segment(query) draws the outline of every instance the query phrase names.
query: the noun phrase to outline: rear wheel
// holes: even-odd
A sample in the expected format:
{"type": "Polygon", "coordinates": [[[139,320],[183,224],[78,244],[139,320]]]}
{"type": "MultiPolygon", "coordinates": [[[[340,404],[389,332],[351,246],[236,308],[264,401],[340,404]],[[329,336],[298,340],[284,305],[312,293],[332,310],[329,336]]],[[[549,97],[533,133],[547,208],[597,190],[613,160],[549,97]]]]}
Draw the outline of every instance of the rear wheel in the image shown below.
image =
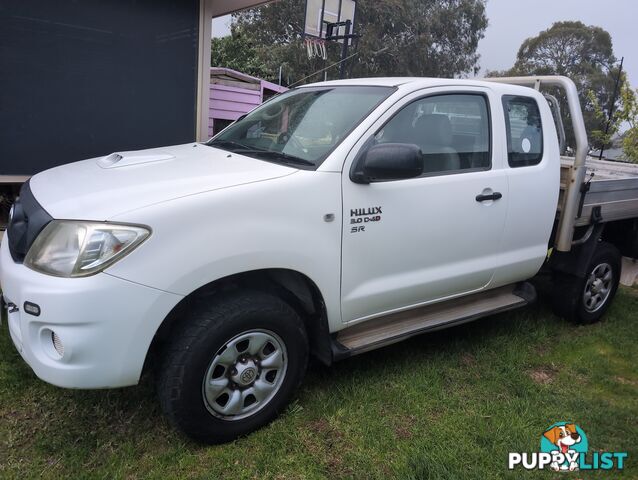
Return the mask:
{"type": "Polygon", "coordinates": [[[553,305],[557,314],[575,322],[583,324],[589,324],[600,320],[612,302],[618,287],[621,270],[621,257],[617,247],[602,241],[597,247],[586,270],[585,278],[565,275],[557,275],[554,282],[553,305]]]}
{"type": "Polygon", "coordinates": [[[200,304],[192,311],[186,327],[173,340],[166,351],[158,377],[158,392],[163,410],[174,425],[193,438],[206,443],[226,442],[253,431],[272,421],[291,399],[305,374],[308,357],[308,343],[303,322],[295,311],[279,298],[259,292],[242,292],[219,298],[211,304],[200,304]]]}

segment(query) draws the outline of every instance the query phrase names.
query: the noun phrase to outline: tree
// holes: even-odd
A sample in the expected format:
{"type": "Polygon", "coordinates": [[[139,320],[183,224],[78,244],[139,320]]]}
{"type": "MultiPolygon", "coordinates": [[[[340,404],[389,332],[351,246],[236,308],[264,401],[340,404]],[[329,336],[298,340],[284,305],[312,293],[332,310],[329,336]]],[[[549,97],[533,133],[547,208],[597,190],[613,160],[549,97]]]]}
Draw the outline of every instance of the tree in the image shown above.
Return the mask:
{"type": "Polygon", "coordinates": [[[638,163],[638,123],[635,119],[632,127],[623,134],[622,147],[623,145],[623,151],[626,158],[634,163],[638,163]]]}
{"type": "MultiPolygon", "coordinates": [[[[593,133],[603,131],[608,117],[614,86],[618,73],[610,34],[600,27],[584,25],[582,22],[567,21],[555,23],[547,30],[541,32],[536,36],[525,40],[519,49],[515,65],[507,72],[490,72],[490,76],[529,75],[563,75],[571,78],[576,83],[581,99],[581,105],[586,127],[592,144],[596,149],[604,145],[599,142],[605,139],[593,133]],[[603,115],[596,114],[596,104],[602,111],[603,115]]],[[[574,137],[570,127],[571,123],[564,98],[559,94],[567,130],[567,140],[569,145],[574,145],[574,137]]],[[[618,100],[615,107],[619,106],[618,100]]]]}
{"type": "MultiPolygon", "coordinates": [[[[623,155],[624,159],[638,164],[638,90],[632,90],[626,75],[623,74],[621,80],[619,109],[613,113],[610,123],[609,131],[593,131],[592,134],[595,138],[598,138],[600,143],[606,145],[612,144],[613,139],[618,136],[621,127],[627,126],[628,127],[620,136],[620,145],[623,150],[623,155]]],[[[590,100],[594,106],[596,116],[602,121],[607,122],[608,118],[595,97],[592,92],[589,92],[590,100]]]]}
{"type": "Polygon", "coordinates": [[[211,48],[211,65],[216,66],[221,66],[262,78],[269,75],[267,67],[261,60],[257,53],[258,48],[250,37],[244,34],[241,28],[234,27],[231,32],[231,35],[226,37],[212,39],[211,48]]]}
{"type": "MultiPolygon", "coordinates": [[[[479,56],[475,51],[487,25],[485,13],[485,0],[360,0],[357,4],[356,30],[361,36],[356,45],[357,55],[348,64],[352,76],[414,75],[419,76],[455,76],[477,72],[479,56]]],[[[317,81],[323,79],[322,75],[312,74],[339,60],[339,44],[330,43],[328,63],[318,59],[309,60],[302,46],[304,2],[300,0],[282,0],[275,3],[242,12],[234,16],[232,28],[241,31],[254,47],[254,54],[266,67],[266,78],[274,79],[282,65],[287,84],[297,82],[311,75],[306,81],[317,81]]],[[[335,78],[338,71],[336,67],[327,71],[328,78],[335,78]]]]}
{"type": "Polygon", "coordinates": [[[477,49],[478,43],[483,37],[487,24],[484,1],[472,0],[396,0],[392,2],[386,1],[362,1],[357,4],[360,14],[358,18],[360,31],[363,35],[359,43],[360,54],[353,68],[355,75],[364,76],[376,75],[383,76],[390,75],[449,77],[470,73],[476,74],[479,70],[477,49]]]}
{"type": "Polygon", "coordinates": [[[630,161],[638,164],[638,89],[633,91],[627,79],[625,76],[620,93],[620,100],[621,108],[613,119],[616,130],[619,125],[628,125],[629,128],[622,134],[622,146],[625,158],[630,161]]]}
{"type": "Polygon", "coordinates": [[[518,52],[514,70],[521,72],[533,72],[538,74],[576,75],[580,76],[598,73],[611,67],[615,62],[610,34],[601,28],[594,26],[587,26],[580,22],[566,21],[555,23],[547,30],[541,32],[535,37],[529,38],[523,42],[518,52]]]}

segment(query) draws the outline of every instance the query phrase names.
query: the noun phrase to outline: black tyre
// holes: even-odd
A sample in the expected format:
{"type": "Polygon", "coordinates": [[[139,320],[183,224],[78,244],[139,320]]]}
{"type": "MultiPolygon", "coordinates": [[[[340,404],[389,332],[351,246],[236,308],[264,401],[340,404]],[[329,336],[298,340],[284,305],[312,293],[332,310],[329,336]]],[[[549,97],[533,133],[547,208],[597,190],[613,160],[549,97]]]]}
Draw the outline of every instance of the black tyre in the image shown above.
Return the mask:
{"type": "Polygon", "coordinates": [[[234,293],[218,297],[211,303],[199,302],[165,350],[158,375],[158,393],[162,409],[173,424],[189,436],[204,443],[223,443],[256,430],[273,420],[289,402],[304,377],[308,360],[308,341],[303,322],[294,309],[275,296],[255,291],[234,293]]]}
{"type": "Polygon", "coordinates": [[[562,317],[580,324],[589,324],[599,321],[608,309],[617,291],[621,272],[621,255],[616,247],[606,242],[599,242],[587,268],[585,278],[565,275],[556,275],[554,279],[554,288],[552,298],[555,312],[562,317]]]}

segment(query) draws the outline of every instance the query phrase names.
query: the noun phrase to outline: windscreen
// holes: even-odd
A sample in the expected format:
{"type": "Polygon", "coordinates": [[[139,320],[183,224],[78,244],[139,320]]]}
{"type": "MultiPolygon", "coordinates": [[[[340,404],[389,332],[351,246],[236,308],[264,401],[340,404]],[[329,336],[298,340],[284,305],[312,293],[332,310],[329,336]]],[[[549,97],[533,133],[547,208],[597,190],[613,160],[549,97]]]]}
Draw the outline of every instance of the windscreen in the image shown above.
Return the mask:
{"type": "Polygon", "coordinates": [[[251,112],[244,118],[233,124],[209,141],[207,145],[269,161],[313,167],[317,167],[327,156],[362,120],[369,113],[395,90],[387,87],[337,86],[339,87],[302,88],[284,93],[251,112]]]}

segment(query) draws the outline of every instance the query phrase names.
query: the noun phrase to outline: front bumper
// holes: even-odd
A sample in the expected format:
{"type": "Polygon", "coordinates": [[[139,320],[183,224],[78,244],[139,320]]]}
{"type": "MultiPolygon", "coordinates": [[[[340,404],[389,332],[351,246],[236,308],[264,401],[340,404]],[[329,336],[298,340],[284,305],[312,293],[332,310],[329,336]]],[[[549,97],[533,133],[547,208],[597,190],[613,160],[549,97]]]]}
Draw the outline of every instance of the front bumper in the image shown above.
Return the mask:
{"type": "Polygon", "coordinates": [[[41,274],[13,261],[10,254],[5,234],[0,249],[0,285],[5,302],[15,305],[8,315],[8,327],[14,344],[24,360],[42,380],[58,386],[70,388],[109,388],[133,385],[138,382],[150,343],[161,322],[183,297],[121,279],[104,273],[82,278],[62,278],[41,274]],[[38,316],[25,312],[24,302],[29,302],[41,308],[38,316]],[[53,346],[52,331],[56,334],[63,347],[62,356],[53,346]]]}

